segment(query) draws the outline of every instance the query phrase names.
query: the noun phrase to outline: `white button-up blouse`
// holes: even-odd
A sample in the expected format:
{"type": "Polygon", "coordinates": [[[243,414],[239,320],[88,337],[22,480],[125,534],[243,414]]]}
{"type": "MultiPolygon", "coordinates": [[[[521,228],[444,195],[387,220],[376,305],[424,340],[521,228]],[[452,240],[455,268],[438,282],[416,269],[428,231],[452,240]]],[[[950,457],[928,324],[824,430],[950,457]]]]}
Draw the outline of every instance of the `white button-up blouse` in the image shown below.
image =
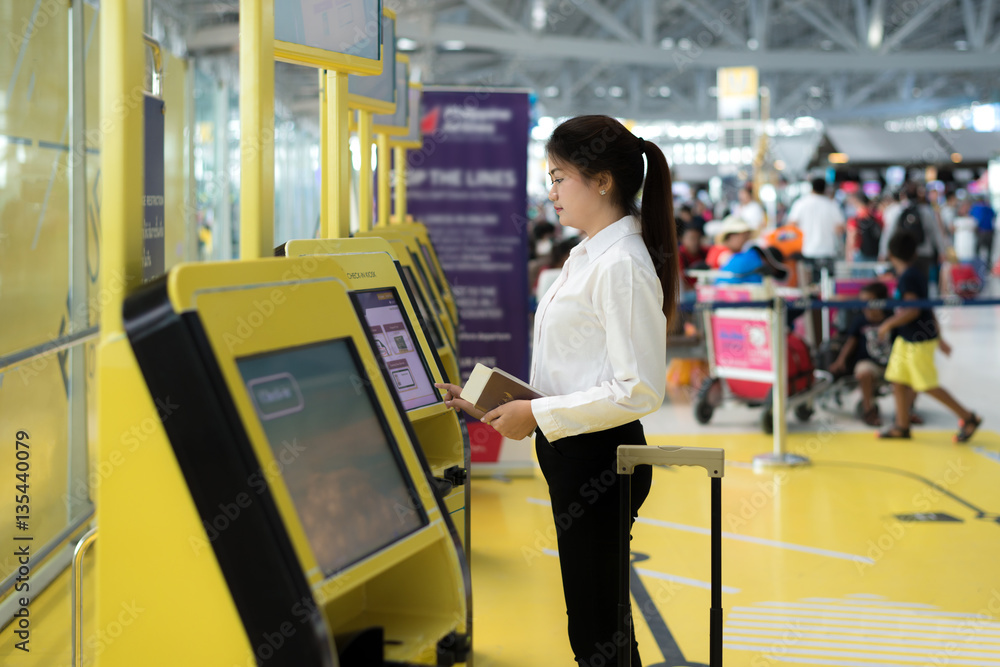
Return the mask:
{"type": "Polygon", "coordinates": [[[530,383],[548,396],[530,402],[538,427],[549,441],[580,434],[614,428],[657,410],[664,399],[666,379],[666,319],[662,311],[663,293],[654,265],[642,239],[638,220],[628,215],[580,243],[571,252],[558,279],[539,302],[535,319],[530,383]]]}

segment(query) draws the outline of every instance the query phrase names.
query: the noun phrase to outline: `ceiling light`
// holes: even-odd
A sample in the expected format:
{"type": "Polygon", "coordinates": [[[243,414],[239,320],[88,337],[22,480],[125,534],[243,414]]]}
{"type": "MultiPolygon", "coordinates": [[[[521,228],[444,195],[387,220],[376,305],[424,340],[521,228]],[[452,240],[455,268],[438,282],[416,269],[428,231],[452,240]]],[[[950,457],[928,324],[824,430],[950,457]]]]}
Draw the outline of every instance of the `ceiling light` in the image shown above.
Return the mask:
{"type": "Polygon", "coordinates": [[[747,41],[747,45],[748,49],[753,50],[757,50],[760,45],[757,39],[752,38],[747,41]]]}
{"type": "Polygon", "coordinates": [[[663,85],[665,86],[660,86],[658,92],[660,97],[664,97],[665,98],[671,96],[671,90],[669,86],[663,85]]]}
{"type": "Polygon", "coordinates": [[[540,30],[544,28],[547,22],[547,11],[544,0],[535,0],[531,13],[531,19],[532,27],[536,30],[540,30]]]}
{"type": "Polygon", "coordinates": [[[465,49],[466,45],[464,41],[460,40],[446,40],[441,43],[441,47],[445,50],[452,51],[460,51],[465,49]]]}
{"type": "Polygon", "coordinates": [[[951,159],[953,163],[961,163],[963,158],[961,154],[956,152],[951,154],[951,159]]]}
{"type": "Polygon", "coordinates": [[[623,96],[624,91],[622,87],[618,86],[611,86],[608,90],[609,95],[612,97],[619,98],[623,96]]]}
{"type": "Polygon", "coordinates": [[[844,164],[848,163],[849,159],[848,155],[844,153],[830,153],[828,157],[829,162],[833,164],[844,164]]]}
{"type": "Polygon", "coordinates": [[[774,168],[778,171],[783,171],[786,167],[786,163],[782,160],[778,159],[773,162],[774,168]]]}
{"type": "Polygon", "coordinates": [[[678,47],[683,50],[689,50],[692,46],[691,39],[683,38],[677,42],[678,47]]]}
{"type": "Polygon", "coordinates": [[[412,51],[417,50],[418,46],[417,42],[411,39],[403,37],[397,38],[397,46],[398,50],[403,51],[412,51]]]}
{"type": "Polygon", "coordinates": [[[670,50],[674,48],[675,42],[673,38],[668,37],[663,39],[660,43],[660,47],[665,50],[670,50]]]}
{"type": "Polygon", "coordinates": [[[596,86],[593,90],[593,94],[597,97],[602,98],[606,96],[607,92],[606,88],[602,86],[596,86]]]}
{"type": "Polygon", "coordinates": [[[546,97],[553,98],[559,96],[559,88],[556,86],[549,86],[544,89],[544,94],[546,97]]]}

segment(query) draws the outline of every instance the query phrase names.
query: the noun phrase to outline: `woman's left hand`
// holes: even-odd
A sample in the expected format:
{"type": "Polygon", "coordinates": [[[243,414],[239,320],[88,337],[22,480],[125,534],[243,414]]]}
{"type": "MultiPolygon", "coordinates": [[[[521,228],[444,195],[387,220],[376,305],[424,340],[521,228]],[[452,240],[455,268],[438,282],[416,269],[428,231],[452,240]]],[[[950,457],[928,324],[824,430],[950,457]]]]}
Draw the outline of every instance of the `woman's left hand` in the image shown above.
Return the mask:
{"type": "Polygon", "coordinates": [[[515,400],[500,406],[489,412],[482,418],[483,422],[491,426],[504,437],[515,440],[520,440],[530,435],[537,428],[537,423],[534,417],[529,400],[515,400]]]}

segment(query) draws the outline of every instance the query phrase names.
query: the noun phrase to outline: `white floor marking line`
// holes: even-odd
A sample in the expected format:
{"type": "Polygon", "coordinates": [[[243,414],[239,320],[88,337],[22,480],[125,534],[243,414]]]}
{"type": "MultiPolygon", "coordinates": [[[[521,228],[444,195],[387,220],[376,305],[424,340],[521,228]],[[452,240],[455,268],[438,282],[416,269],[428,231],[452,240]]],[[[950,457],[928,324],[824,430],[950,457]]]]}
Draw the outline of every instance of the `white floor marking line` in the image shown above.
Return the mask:
{"type": "MultiPolygon", "coordinates": [[[[937,641],[968,641],[972,633],[965,634],[943,631],[914,630],[910,632],[897,630],[877,629],[869,625],[858,627],[804,624],[798,622],[784,625],[778,625],[773,623],[732,620],[727,619],[726,628],[737,632],[758,635],[784,635],[791,631],[806,633],[827,634],[831,631],[835,631],[840,635],[860,635],[864,637],[872,637],[919,638],[927,640],[935,636],[937,641]]],[[[982,636],[982,632],[975,632],[977,641],[1000,642],[1000,634],[982,636]]]]}
{"type": "MultiPolygon", "coordinates": [[[[891,608],[883,611],[876,608],[844,605],[822,604],[813,604],[801,602],[789,602],[770,601],[757,603],[764,608],[773,607],[779,609],[808,609],[818,609],[834,611],[859,612],[863,615],[880,614],[896,615],[901,616],[911,615],[915,617],[930,616],[967,618],[976,618],[979,614],[966,612],[948,612],[931,609],[924,610],[891,608]]],[[[747,607],[742,610],[751,609],[747,607]]]]}
{"type": "MultiPolygon", "coordinates": [[[[824,620],[833,621],[832,625],[844,625],[848,626],[896,629],[903,627],[916,629],[933,628],[942,629],[946,626],[950,629],[964,627],[969,627],[973,624],[940,619],[936,624],[928,622],[917,623],[912,619],[899,620],[895,622],[852,621],[853,615],[839,615],[844,618],[835,618],[811,615],[801,615],[775,616],[762,614],[728,613],[728,618],[735,619],[767,621],[786,623],[793,623],[807,618],[811,621],[824,620]]],[[[983,624],[992,634],[1000,631],[1000,626],[993,624],[983,624]]],[[[983,628],[976,622],[977,632],[984,632],[983,628]]]]}
{"type": "MultiPolygon", "coordinates": [[[[874,560],[869,557],[784,542],[726,532],[722,532],[722,537],[729,539],[778,548],[868,564],[874,564],[874,560]]],[[[710,535],[710,529],[654,519],[639,517],[635,522],[704,535],[710,535]]],[[[528,503],[551,507],[551,501],[528,497],[528,503]]]]}
{"type": "MultiPolygon", "coordinates": [[[[864,658],[868,662],[860,663],[811,663],[814,664],[861,664],[873,667],[885,667],[884,663],[871,661],[873,656],[866,652],[838,651],[804,648],[800,649],[786,643],[781,643],[774,652],[782,655],[773,655],[761,650],[760,646],[724,643],[724,647],[733,650],[756,651],[777,660],[783,657],[788,661],[793,655],[797,658],[794,662],[806,662],[800,658],[806,656],[825,656],[843,658],[864,658]]],[[[987,667],[1000,666],[1000,660],[967,659],[959,658],[949,655],[932,655],[922,657],[914,656],[878,655],[879,659],[885,658],[900,661],[901,666],[932,664],[934,659],[940,658],[947,661],[941,664],[953,665],[971,665],[977,667],[987,667]]]]}
{"type": "MultiPolygon", "coordinates": [[[[730,609],[730,615],[740,614],[743,618],[748,614],[752,614],[754,618],[764,619],[773,618],[812,618],[843,619],[865,623],[872,621],[892,621],[920,626],[932,625],[953,626],[965,626],[970,625],[969,620],[977,618],[976,614],[962,614],[966,621],[957,620],[953,617],[940,616],[936,617],[897,615],[886,614],[882,615],[859,613],[824,612],[809,610],[794,610],[794,615],[785,613],[780,610],[755,607],[734,607],[730,609]]],[[[976,621],[975,625],[987,628],[1000,630],[1000,623],[976,621]]]]}
{"type": "MultiPolygon", "coordinates": [[[[820,641],[816,638],[802,638],[795,636],[781,642],[790,646],[797,647],[830,648],[841,650],[873,651],[873,657],[883,657],[881,653],[916,655],[938,654],[943,651],[932,649],[952,646],[955,652],[963,657],[983,657],[1000,659],[1000,651],[994,646],[981,646],[977,645],[959,646],[952,644],[934,643],[929,646],[923,646],[901,645],[897,642],[891,645],[880,645],[888,642],[858,642],[848,643],[836,641],[820,641]]],[[[757,644],[773,646],[775,638],[760,638],[733,636],[727,633],[723,636],[726,641],[738,641],[750,644],[757,644]]]]}
{"type": "MultiPolygon", "coordinates": [[[[893,602],[881,599],[881,596],[875,596],[879,599],[859,599],[863,596],[848,596],[848,600],[833,598],[805,598],[800,602],[807,603],[833,603],[850,602],[851,604],[868,605],[881,605],[889,607],[935,609],[939,608],[934,605],[926,603],[913,603],[893,602]]],[[[763,604],[789,604],[781,602],[764,602],[763,604]]]]}
{"type": "MultiPolygon", "coordinates": [[[[925,635],[914,632],[894,632],[893,635],[910,635],[906,637],[883,637],[871,634],[864,634],[859,637],[845,636],[839,633],[805,631],[802,627],[787,628],[782,630],[758,630],[754,628],[737,628],[727,626],[724,638],[756,644],[767,642],[773,642],[775,637],[790,637],[817,640],[824,639],[842,641],[847,640],[863,644],[878,644],[916,646],[945,646],[959,644],[965,649],[974,649],[984,651],[992,651],[996,654],[1000,654],[1000,643],[966,644],[973,637],[957,635],[947,635],[939,639],[927,639],[925,635]],[[911,639],[911,637],[922,637],[922,639],[911,639]]],[[[976,637],[976,641],[982,641],[983,637],[976,637]]],[[[835,628],[823,628],[828,631],[835,628]]]]}
{"type": "Polygon", "coordinates": [[[981,446],[975,446],[971,449],[978,454],[995,462],[1000,463],[1000,452],[995,451],[987,449],[981,446]]]}
{"type": "MultiPolygon", "coordinates": [[[[677,575],[673,575],[643,568],[635,568],[638,574],[652,578],[669,581],[700,588],[711,590],[711,583],[699,580],[677,575]]],[[[722,586],[722,591],[726,593],[739,593],[741,589],[726,586],[722,586]]],[[[546,548],[542,550],[542,554],[558,557],[558,551],[546,548]]]]}

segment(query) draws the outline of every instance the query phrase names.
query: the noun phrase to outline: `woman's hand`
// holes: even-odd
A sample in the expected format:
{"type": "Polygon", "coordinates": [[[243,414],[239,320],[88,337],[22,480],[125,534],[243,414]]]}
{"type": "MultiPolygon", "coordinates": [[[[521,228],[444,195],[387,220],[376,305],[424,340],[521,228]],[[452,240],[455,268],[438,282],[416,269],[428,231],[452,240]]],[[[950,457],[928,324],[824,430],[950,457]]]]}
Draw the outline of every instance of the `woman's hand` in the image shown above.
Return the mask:
{"type": "Polygon", "coordinates": [[[434,387],[446,390],[444,398],[445,405],[449,408],[464,411],[476,419],[482,419],[485,413],[477,408],[469,402],[461,398],[461,394],[462,388],[456,385],[445,383],[435,383],[434,387]]]}
{"type": "Polygon", "coordinates": [[[531,435],[537,426],[529,400],[515,400],[500,406],[489,412],[482,417],[482,421],[491,426],[504,437],[515,440],[519,440],[531,435]]]}

